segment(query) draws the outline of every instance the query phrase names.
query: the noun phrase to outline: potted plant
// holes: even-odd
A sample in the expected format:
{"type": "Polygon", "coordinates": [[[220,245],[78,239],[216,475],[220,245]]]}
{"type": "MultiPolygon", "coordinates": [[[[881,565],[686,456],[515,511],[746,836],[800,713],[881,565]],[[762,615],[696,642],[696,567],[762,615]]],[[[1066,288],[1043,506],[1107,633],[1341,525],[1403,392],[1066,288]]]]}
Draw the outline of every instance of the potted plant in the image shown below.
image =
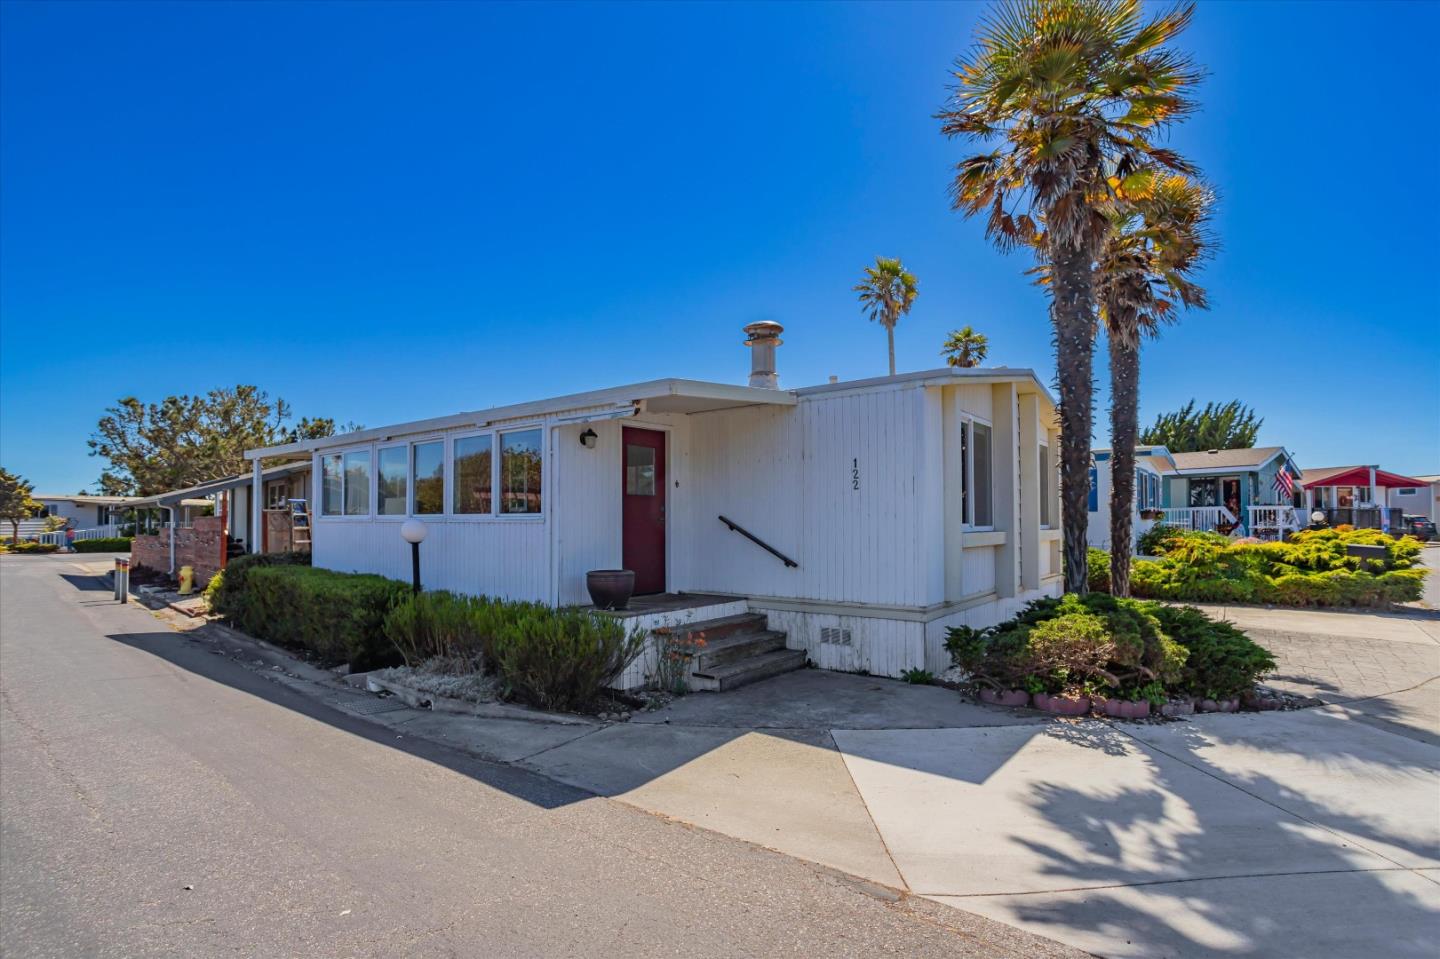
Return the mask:
{"type": "Polygon", "coordinates": [[[634,571],[621,569],[599,569],[586,572],[587,589],[595,608],[603,610],[625,610],[633,593],[635,575],[634,571]]]}
{"type": "Polygon", "coordinates": [[[1153,521],[1158,521],[1164,519],[1164,513],[1163,509],[1153,508],[1148,508],[1140,511],[1139,516],[1142,520],[1153,521]]]}

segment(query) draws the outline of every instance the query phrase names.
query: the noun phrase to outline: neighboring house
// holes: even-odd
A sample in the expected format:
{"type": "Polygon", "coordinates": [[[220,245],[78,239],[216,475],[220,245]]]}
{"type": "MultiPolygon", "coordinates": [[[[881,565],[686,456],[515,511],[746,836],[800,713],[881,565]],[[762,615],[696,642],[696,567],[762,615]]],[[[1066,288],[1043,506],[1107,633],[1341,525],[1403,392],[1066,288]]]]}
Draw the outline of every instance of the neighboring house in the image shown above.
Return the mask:
{"type": "MultiPolygon", "coordinates": [[[[1193,529],[1237,531],[1244,535],[1274,538],[1304,527],[1304,517],[1297,512],[1300,470],[1284,447],[1277,446],[1171,454],[1164,446],[1137,446],[1136,515],[1133,522],[1137,537],[1151,524],[1138,516],[1143,509],[1161,509],[1164,523],[1193,529]],[[1276,482],[1283,472],[1290,482],[1276,482]]],[[[1090,500],[1089,542],[1093,545],[1109,548],[1110,449],[1095,449],[1090,500]]]]}
{"type": "Polygon", "coordinates": [[[184,566],[192,567],[198,587],[206,584],[233,556],[247,552],[308,551],[308,504],[311,464],[307,461],[272,466],[261,473],[260,511],[252,509],[254,475],[233,476],[153,496],[129,498],[129,506],[162,512],[168,517],[156,534],[136,537],[132,545],[132,561],[173,575],[184,566]]]}
{"type": "Polygon", "coordinates": [[[1310,511],[1323,511],[1330,524],[1348,524],[1360,527],[1388,529],[1401,526],[1403,514],[1412,513],[1434,517],[1435,493],[1431,481],[1421,477],[1410,477],[1390,472],[1372,464],[1311,469],[1305,470],[1300,480],[1305,494],[1304,506],[1310,511]]]}
{"type": "Polygon", "coordinates": [[[31,497],[46,507],[47,515],[66,520],[68,526],[79,529],[92,529],[114,525],[124,521],[130,521],[131,498],[122,496],[65,495],[36,494],[31,497]]]}
{"type": "Polygon", "coordinates": [[[1433,522],[1440,522],[1440,475],[1423,475],[1415,477],[1426,485],[1419,487],[1401,487],[1390,490],[1390,504],[1401,509],[1405,515],[1424,515],[1433,522]]]}
{"type": "Polygon", "coordinates": [[[710,594],[759,614],[820,666],[895,676],[909,667],[941,671],[951,663],[943,645],[948,625],[991,625],[1012,615],[1028,601],[1061,591],[1055,404],[1032,370],[949,369],[788,390],[776,388],[774,354],[780,327],[769,323],[747,326],[753,361],[749,386],[666,379],[407,423],[247,452],[261,483],[265,458],[313,457],[314,565],[409,579],[411,550],[399,533],[404,520],[418,517],[429,529],[419,554],[424,586],[560,605],[587,605],[586,572],[620,567],[635,571],[637,593],[710,594]]]}

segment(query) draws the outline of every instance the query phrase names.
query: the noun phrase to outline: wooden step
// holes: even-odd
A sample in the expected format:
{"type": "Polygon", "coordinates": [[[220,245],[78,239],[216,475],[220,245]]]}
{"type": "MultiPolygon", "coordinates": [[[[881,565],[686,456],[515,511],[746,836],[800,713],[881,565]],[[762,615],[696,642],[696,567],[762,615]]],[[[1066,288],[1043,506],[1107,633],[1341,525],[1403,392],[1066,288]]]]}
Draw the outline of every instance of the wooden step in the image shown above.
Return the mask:
{"type": "Polygon", "coordinates": [[[765,614],[744,613],[671,627],[671,633],[678,641],[692,641],[702,638],[711,645],[726,637],[737,633],[761,631],[766,630],[767,618],[765,614]]]}
{"type": "Polygon", "coordinates": [[[693,659],[695,672],[701,672],[746,658],[759,656],[785,648],[785,634],[766,629],[732,633],[713,640],[706,636],[704,646],[698,647],[693,659]]]}
{"type": "Polygon", "coordinates": [[[804,650],[783,649],[757,656],[748,657],[693,674],[690,685],[693,690],[722,692],[801,668],[805,665],[807,656],[804,650]]]}

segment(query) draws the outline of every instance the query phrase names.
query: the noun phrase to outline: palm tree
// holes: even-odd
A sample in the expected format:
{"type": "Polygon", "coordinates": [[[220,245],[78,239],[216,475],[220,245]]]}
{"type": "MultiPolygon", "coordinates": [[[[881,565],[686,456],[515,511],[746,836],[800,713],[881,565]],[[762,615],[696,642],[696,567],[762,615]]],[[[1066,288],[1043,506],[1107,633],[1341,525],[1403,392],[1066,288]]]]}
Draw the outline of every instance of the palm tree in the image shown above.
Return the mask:
{"type": "Polygon", "coordinates": [[[1176,320],[1176,302],[1186,308],[1207,308],[1206,292],[1190,279],[1213,245],[1206,225],[1215,199],[1212,191],[1202,183],[1180,175],[1162,176],[1149,169],[1132,174],[1116,187],[1117,200],[1111,212],[1112,229],[1097,264],[1095,284],[1109,349],[1111,385],[1111,495],[1110,500],[1111,592],[1119,597],[1129,595],[1130,549],[1135,491],[1135,447],[1138,429],[1138,399],[1141,340],[1158,334],[1159,325],[1176,320]]]}
{"type": "Polygon", "coordinates": [[[894,329],[900,318],[909,312],[918,293],[916,277],[904,269],[901,259],[877,257],[875,266],[865,268],[865,279],[852,289],[859,294],[859,300],[871,320],[882,324],[887,332],[889,352],[889,374],[895,375],[894,329]]]}
{"type": "Polygon", "coordinates": [[[984,361],[988,353],[988,338],[984,335],[976,332],[968,325],[959,330],[951,331],[943,345],[941,355],[946,357],[948,366],[959,368],[973,368],[984,361]]]}
{"type": "Polygon", "coordinates": [[[1093,268],[1111,226],[1104,209],[1111,196],[1111,177],[1123,178],[1145,165],[1190,173],[1192,167],[1174,152],[1154,145],[1166,126],[1194,109],[1188,94],[1200,76],[1187,57],[1165,46],[1189,25],[1193,4],[1144,20],[1139,0],[1002,0],[983,24],[974,51],[956,62],[954,95],[939,115],[943,134],[998,146],[959,162],[951,190],[953,207],[967,215],[986,214],[986,235],[1003,251],[1030,245],[1053,275],[1049,287],[1055,341],[1061,434],[1061,489],[1066,591],[1086,590],[1086,537],[1096,313],[1093,268]]]}

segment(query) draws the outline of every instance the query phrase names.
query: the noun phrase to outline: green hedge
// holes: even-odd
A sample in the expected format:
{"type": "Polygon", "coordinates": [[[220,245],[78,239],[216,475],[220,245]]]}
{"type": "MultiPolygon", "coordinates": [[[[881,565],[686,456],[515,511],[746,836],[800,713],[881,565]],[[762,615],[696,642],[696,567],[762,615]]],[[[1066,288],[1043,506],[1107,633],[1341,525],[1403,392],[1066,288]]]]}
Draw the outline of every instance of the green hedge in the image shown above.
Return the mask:
{"type": "Polygon", "coordinates": [[[57,552],[59,547],[53,544],[43,543],[36,541],[24,541],[18,542],[8,541],[0,544],[0,552],[5,552],[23,554],[45,554],[57,552]]]}
{"type": "MultiPolygon", "coordinates": [[[[1416,600],[1422,595],[1425,570],[1416,567],[1422,545],[1412,537],[1393,538],[1380,531],[1340,528],[1300,532],[1283,542],[1233,542],[1214,534],[1170,530],[1155,542],[1156,560],[1131,564],[1131,593],[1138,597],[1197,602],[1265,603],[1290,606],[1384,606],[1416,600]],[[1384,559],[1371,560],[1345,555],[1348,545],[1373,545],[1385,548],[1384,559]]],[[[1090,570],[1102,564],[1092,550],[1090,570]]],[[[1091,583],[1096,588],[1108,588],[1107,578],[1091,583]]]]}
{"type": "Polygon", "coordinates": [[[76,540],[70,544],[77,553],[107,552],[130,552],[132,547],[132,539],[128,537],[112,537],[106,538],[83,540],[76,540]]]}
{"type": "MultiPolygon", "coordinates": [[[[353,669],[370,669],[399,663],[402,659],[384,635],[383,622],[388,611],[408,594],[408,584],[376,575],[339,573],[331,570],[295,565],[255,565],[244,569],[243,601],[234,620],[238,628],[254,636],[281,644],[309,650],[325,661],[347,661],[353,669]]],[[[230,569],[221,592],[233,592],[230,569]]]]}
{"type": "Polygon", "coordinates": [[[205,592],[211,611],[230,619],[238,621],[243,615],[245,610],[247,578],[250,571],[271,566],[309,566],[311,554],[304,552],[288,552],[286,553],[246,554],[234,558],[208,582],[205,592]]]}

